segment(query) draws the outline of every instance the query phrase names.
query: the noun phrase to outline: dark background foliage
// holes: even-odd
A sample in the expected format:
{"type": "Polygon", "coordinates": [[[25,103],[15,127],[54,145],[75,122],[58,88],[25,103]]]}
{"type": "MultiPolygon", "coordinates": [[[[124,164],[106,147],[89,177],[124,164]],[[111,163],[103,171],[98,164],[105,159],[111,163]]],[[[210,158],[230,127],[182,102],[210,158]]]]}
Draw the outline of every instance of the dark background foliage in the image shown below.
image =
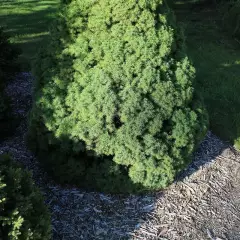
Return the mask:
{"type": "Polygon", "coordinates": [[[17,59],[20,53],[20,49],[9,43],[9,38],[6,33],[4,33],[2,28],[0,28],[0,141],[14,131],[16,126],[16,122],[13,118],[10,107],[9,100],[4,92],[4,89],[8,81],[10,81],[13,76],[19,71],[19,67],[17,61],[17,59]]]}

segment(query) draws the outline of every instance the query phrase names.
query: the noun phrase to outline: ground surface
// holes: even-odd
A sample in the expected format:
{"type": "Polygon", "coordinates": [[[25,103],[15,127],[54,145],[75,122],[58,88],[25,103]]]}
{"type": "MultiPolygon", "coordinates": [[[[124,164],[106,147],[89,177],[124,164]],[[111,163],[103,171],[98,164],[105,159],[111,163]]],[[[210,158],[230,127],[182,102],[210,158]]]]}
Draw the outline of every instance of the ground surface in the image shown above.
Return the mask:
{"type": "Polygon", "coordinates": [[[226,145],[217,138],[210,134],[207,137],[196,154],[192,167],[195,169],[197,165],[202,165],[199,169],[195,171],[187,177],[171,186],[165,191],[158,194],[155,205],[155,209],[150,215],[148,221],[145,222],[136,233],[136,239],[158,239],[181,240],[228,240],[240,240],[240,154],[226,145]]]}
{"type": "Polygon", "coordinates": [[[148,194],[140,196],[107,195],[102,193],[86,192],[79,189],[62,187],[54,183],[41,168],[35,158],[26,148],[24,139],[27,129],[27,115],[31,102],[31,94],[32,76],[28,73],[21,73],[7,86],[6,91],[12,100],[12,106],[15,116],[22,120],[14,135],[0,144],[0,153],[7,152],[11,154],[15,160],[21,163],[27,168],[33,172],[34,180],[42,190],[52,214],[53,240],[89,240],[93,239],[111,240],[128,239],[139,240],[144,239],[161,240],[218,240],[240,240],[240,154],[209,132],[196,153],[192,165],[179,177],[178,181],[166,190],[152,195],[148,194]]]}
{"type": "Polygon", "coordinates": [[[39,46],[41,45],[45,46],[47,43],[49,32],[50,23],[51,23],[55,16],[56,12],[59,2],[59,0],[0,0],[0,26],[4,27],[5,31],[9,33],[11,42],[15,44],[20,47],[22,51],[22,55],[20,57],[20,61],[22,65],[25,69],[30,69],[30,66],[39,46]]]}

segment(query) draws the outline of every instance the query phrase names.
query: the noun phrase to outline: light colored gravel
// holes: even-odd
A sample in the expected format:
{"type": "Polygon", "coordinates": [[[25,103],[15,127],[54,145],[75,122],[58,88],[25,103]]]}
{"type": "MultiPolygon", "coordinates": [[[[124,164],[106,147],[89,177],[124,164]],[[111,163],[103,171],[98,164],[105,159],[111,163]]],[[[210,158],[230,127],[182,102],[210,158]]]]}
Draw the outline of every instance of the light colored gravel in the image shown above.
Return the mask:
{"type": "Polygon", "coordinates": [[[12,99],[12,106],[14,110],[14,114],[22,119],[14,135],[0,144],[0,152],[10,152],[15,160],[22,163],[27,168],[32,171],[34,179],[44,193],[48,205],[52,214],[53,240],[101,239],[105,240],[130,239],[165,239],[172,240],[179,239],[188,240],[208,239],[240,240],[240,156],[236,151],[209,132],[207,136],[196,153],[194,160],[190,167],[179,177],[178,181],[162,192],[140,196],[130,195],[126,196],[120,195],[109,195],[101,193],[83,191],[76,188],[65,188],[58,185],[51,180],[41,168],[35,158],[26,148],[24,137],[27,130],[27,113],[31,104],[31,92],[32,76],[28,73],[21,73],[8,86],[6,90],[8,94],[12,99]]]}

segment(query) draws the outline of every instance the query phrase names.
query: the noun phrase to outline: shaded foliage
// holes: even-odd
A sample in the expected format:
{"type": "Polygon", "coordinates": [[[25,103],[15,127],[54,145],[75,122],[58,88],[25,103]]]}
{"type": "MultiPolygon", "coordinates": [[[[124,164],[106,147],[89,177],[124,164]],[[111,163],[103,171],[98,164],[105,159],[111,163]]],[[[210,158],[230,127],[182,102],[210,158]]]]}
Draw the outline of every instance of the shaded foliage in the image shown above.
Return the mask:
{"type": "Polygon", "coordinates": [[[196,100],[194,92],[194,83],[195,71],[185,54],[183,33],[175,24],[175,20],[172,13],[164,3],[158,0],[100,1],[73,0],[62,5],[62,9],[59,18],[51,32],[51,43],[48,49],[41,49],[35,64],[35,103],[32,111],[29,135],[29,143],[56,178],[65,183],[76,183],[83,186],[92,187],[106,191],[114,191],[127,192],[142,190],[150,190],[163,188],[173,181],[176,174],[183,169],[191,160],[193,151],[206,132],[207,119],[205,111],[200,102],[196,100]]]}
{"type": "Polygon", "coordinates": [[[51,239],[50,215],[43,201],[43,198],[40,192],[33,183],[30,173],[20,168],[16,163],[12,162],[8,155],[0,155],[0,239],[5,240],[20,240],[35,239],[33,240],[51,239]]]}
{"type": "Polygon", "coordinates": [[[2,28],[0,28],[0,72],[1,86],[4,82],[4,81],[8,79],[18,70],[18,66],[16,61],[20,52],[20,50],[14,46],[9,42],[9,38],[6,33],[4,33],[2,28]]]}
{"type": "Polygon", "coordinates": [[[7,81],[19,70],[18,65],[16,61],[17,61],[18,56],[20,53],[19,49],[13,46],[9,41],[9,40],[8,36],[4,33],[2,28],[0,28],[0,133],[1,137],[6,134],[8,133],[11,128],[10,120],[11,116],[11,113],[10,113],[8,100],[4,93],[4,88],[6,84],[7,81]]]}

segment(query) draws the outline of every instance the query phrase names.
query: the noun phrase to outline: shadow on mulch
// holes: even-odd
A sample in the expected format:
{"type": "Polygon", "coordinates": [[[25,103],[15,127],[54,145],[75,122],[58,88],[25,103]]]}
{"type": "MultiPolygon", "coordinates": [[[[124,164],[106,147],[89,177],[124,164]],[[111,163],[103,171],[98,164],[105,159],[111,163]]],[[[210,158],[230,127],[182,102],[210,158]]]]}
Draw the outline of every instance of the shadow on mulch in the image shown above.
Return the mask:
{"type": "Polygon", "coordinates": [[[233,148],[226,142],[224,142],[210,132],[208,132],[205,138],[200,145],[197,150],[194,154],[193,160],[188,167],[177,176],[175,181],[181,181],[185,178],[189,177],[195,172],[207,165],[213,163],[219,155],[221,155],[224,150],[230,147],[233,148]]]}

